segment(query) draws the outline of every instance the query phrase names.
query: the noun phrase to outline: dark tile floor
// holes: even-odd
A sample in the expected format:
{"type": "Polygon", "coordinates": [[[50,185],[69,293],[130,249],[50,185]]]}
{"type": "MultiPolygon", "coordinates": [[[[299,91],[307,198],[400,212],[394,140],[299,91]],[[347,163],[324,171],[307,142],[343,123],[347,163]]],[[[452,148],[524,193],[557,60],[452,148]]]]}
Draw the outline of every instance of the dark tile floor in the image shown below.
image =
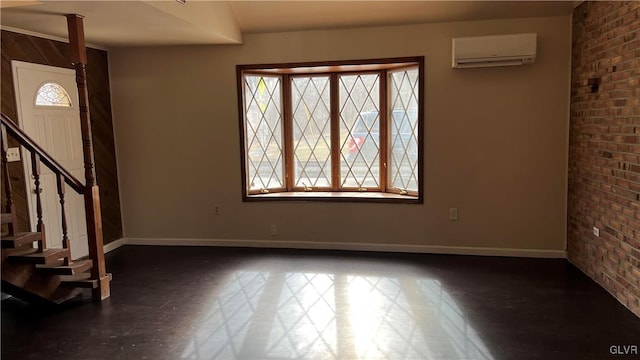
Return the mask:
{"type": "Polygon", "coordinates": [[[2,359],[415,359],[636,359],[635,355],[612,355],[611,350],[622,351],[624,345],[640,346],[640,320],[592,281],[564,260],[552,260],[433,255],[182,247],[152,247],[126,246],[106,255],[108,270],[113,273],[112,296],[102,304],[81,300],[52,312],[31,307],[15,299],[2,301],[2,359]]]}

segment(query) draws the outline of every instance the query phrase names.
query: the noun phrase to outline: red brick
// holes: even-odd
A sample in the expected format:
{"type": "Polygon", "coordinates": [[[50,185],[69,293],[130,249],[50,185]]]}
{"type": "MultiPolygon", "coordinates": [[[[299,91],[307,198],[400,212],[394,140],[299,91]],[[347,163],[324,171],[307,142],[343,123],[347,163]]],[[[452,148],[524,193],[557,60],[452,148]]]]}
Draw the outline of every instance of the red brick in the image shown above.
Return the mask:
{"type": "Polygon", "coordinates": [[[638,316],[640,316],[640,198],[640,37],[640,1],[621,1],[617,2],[585,2],[574,9],[572,39],[571,124],[569,158],[568,239],[568,258],[638,316]],[[601,78],[601,83],[597,92],[591,92],[588,79],[601,78]],[[590,229],[597,225],[601,230],[600,237],[594,237],[590,229]]]}

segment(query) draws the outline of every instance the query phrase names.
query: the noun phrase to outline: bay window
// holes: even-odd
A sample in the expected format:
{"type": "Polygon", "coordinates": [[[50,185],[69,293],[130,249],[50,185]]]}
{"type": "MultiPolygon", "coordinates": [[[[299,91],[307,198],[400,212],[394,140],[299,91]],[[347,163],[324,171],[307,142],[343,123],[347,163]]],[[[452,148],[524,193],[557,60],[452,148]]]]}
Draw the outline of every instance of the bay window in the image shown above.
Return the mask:
{"type": "Polygon", "coordinates": [[[423,131],[423,57],[337,62],[237,66],[243,174],[243,200],[305,199],[363,201],[421,202],[423,131]]]}

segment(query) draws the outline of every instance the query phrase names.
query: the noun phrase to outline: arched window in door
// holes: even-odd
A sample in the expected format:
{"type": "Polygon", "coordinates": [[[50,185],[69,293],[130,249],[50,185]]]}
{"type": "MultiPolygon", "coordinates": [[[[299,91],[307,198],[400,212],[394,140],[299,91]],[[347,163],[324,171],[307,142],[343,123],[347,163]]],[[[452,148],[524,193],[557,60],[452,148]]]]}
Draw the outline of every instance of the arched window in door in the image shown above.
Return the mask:
{"type": "Polygon", "coordinates": [[[70,97],[64,88],[59,84],[51,82],[46,82],[37,90],[35,105],[38,106],[49,106],[70,107],[72,106],[71,102],[70,97]]]}

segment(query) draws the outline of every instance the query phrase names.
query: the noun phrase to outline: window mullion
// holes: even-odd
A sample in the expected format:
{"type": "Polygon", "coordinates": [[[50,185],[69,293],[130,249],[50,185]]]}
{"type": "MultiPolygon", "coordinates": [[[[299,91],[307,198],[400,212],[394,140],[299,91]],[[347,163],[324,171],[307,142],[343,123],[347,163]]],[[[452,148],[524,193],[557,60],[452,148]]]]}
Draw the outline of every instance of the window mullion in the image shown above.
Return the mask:
{"type": "Polygon", "coordinates": [[[388,160],[387,161],[388,153],[388,116],[388,106],[389,95],[387,87],[387,79],[388,75],[387,70],[381,71],[379,84],[380,86],[380,125],[379,133],[380,155],[379,157],[380,161],[380,191],[385,192],[387,191],[387,180],[388,172],[387,168],[388,160]]]}
{"type": "Polygon", "coordinates": [[[338,191],[340,187],[340,180],[341,176],[340,171],[340,140],[339,111],[339,97],[338,74],[333,72],[330,76],[330,95],[331,135],[331,156],[332,178],[332,191],[338,191]]]}
{"type": "Polygon", "coordinates": [[[423,171],[424,157],[424,98],[424,60],[423,58],[419,61],[418,70],[419,77],[418,88],[418,126],[417,124],[418,132],[418,187],[417,192],[421,203],[423,200],[423,185],[424,175],[423,171]]]}
{"type": "Polygon", "coordinates": [[[292,118],[293,120],[292,107],[292,96],[291,79],[289,75],[285,74],[282,75],[283,93],[283,111],[284,133],[284,146],[283,153],[285,164],[285,183],[286,191],[292,191],[294,183],[294,169],[293,129],[292,118]]]}

